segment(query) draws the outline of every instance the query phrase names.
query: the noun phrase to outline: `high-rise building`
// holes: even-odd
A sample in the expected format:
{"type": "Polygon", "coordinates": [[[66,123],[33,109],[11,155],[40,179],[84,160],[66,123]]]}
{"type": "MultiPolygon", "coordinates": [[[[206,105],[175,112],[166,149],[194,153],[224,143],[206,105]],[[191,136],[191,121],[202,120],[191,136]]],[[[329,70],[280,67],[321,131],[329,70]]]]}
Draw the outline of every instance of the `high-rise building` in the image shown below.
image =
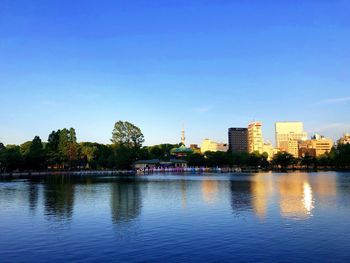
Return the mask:
{"type": "Polygon", "coordinates": [[[204,153],[208,151],[215,152],[221,151],[222,152],[227,152],[228,150],[228,145],[224,143],[218,143],[209,139],[204,139],[201,145],[201,152],[204,153]]]}
{"type": "Polygon", "coordinates": [[[233,153],[249,152],[248,151],[248,129],[246,128],[230,128],[228,132],[229,142],[229,150],[233,153]]]}
{"type": "Polygon", "coordinates": [[[249,153],[258,152],[261,154],[263,151],[264,142],[262,134],[262,123],[260,122],[254,122],[248,125],[248,149],[249,153]]]}
{"type": "Polygon", "coordinates": [[[296,157],[298,157],[299,153],[298,146],[298,142],[301,140],[306,140],[307,136],[307,134],[303,129],[303,123],[301,122],[278,122],[275,124],[276,134],[276,147],[282,151],[285,151],[291,154],[296,157]]]}

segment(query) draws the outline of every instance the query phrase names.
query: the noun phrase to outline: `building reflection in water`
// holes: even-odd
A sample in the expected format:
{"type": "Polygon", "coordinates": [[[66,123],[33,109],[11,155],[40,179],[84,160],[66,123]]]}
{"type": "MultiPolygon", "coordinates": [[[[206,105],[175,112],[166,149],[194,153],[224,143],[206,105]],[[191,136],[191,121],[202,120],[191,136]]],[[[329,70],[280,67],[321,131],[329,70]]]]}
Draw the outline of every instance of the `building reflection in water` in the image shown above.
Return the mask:
{"type": "Polygon", "coordinates": [[[260,218],[264,218],[268,216],[268,208],[270,202],[278,207],[282,217],[290,219],[307,219],[312,216],[315,206],[330,205],[337,201],[334,198],[337,194],[336,176],[331,176],[324,174],[310,175],[306,173],[294,173],[292,174],[278,175],[258,174],[253,177],[240,178],[240,180],[234,180],[230,182],[231,194],[231,207],[235,213],[242,213],[253,209],[256,215],[260,218]]]}
{"type": "Polygon", "coordinates": [[[268,202],[270,197],[273,193],[274,191],[272,175],[263,175],[257,174],[252,178],[251,189],[252,194],[254,211],[257,215],[257,216],[261,218],[265,218],[267,213],[268,202]]]}
{"type": "Polygon", "coordinates": [[[251,211],[252,209],[251,183],[252,182],[248,179],[246,179],[241,180],[236,180],[230,181],[231,201],[231,206],[234,214],[240,215],[241,214],[248,211],[251,211]]]}
{"type": "Polygon", "coordinates": [[[44,183],[45,214],[60,221],[63,220],[69,220],[72,218],[73,214],[74,198],[75,186],[70,177],[60,176],[56,177],[48,177],[44,183]]]}
{"type": "Polygon", "coordinates": [[[141,211],[142,201],[140,186],[138,182],[132,181],[122,181],[111,184],[111,199],[112,219],[113,223],[118,224],[118,223],[131,221],[138,217],[141,211]]]}
{"type": "Polygon", "coordinates": [[[210,204],[214,204],[217,200],[218,188],[218,181],[214,180],[203,180],[202,183],[202,193],[203,199],[206,203],[210,204]]]}
{"type": "Polygon", "coordinates": [[[308,175],[300,173],[301,174],[285,175],[278,177],[278,184],[280,196],[280,209],[282,217],[294,219],[305,219],[311,216],[314,205],[313,189],[312,188],[309,181],[308,175]]]}

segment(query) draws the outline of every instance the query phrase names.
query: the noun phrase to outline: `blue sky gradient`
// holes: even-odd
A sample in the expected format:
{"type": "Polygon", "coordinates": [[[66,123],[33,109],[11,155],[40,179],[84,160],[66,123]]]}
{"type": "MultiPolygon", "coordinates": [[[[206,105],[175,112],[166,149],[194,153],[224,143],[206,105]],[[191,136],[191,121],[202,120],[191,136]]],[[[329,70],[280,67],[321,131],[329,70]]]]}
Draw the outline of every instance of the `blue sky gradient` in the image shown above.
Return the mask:
{"type": "Polygon", "coordinates": [[[50,131],[65,127],[75,127],[79,141],[109,142],[114,123],[118,120],[128,120],[141,128],[145,136],[147,145],[169,142],[176,143],[180,140],[182,124],[186,126],[187,143],[200,143],[205,137],[227,142],[227,128],[246,125],[253,120],[262,120],[264,137],[274,142],[274,122],[288,120],[304,121],[307,132],[318,132],[334,139],[350,131],[350,2],[345,0],[273,1],[226,1],[222,0],[166,1],[30,1],[2,0],[0,12],[0,141],[6,144],[19,144],[39,134],[45,141],[50,131]]]}

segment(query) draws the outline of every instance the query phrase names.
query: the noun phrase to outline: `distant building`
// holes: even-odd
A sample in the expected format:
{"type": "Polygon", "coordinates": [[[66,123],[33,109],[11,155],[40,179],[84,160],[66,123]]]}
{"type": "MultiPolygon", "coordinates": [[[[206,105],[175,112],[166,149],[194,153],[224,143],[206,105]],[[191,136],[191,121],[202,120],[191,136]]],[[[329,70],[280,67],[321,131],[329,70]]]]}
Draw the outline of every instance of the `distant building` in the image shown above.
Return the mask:
{"type": "Polygon", "coordinates": [[[171,155],[177,158],[185,157],[190,154],[194,152],[193,151],[191,148],[187,148],[185,145],[181,145],[181,146],[177,148],[173,148],[170,153],[171,153],[171,155]]]}
{"type": "Polygon", "coordinates": [[[192,149],[194,153],[200,153],[201,151],[200,146],[199,148],[198,144],[191,144],[190,147],[190,149],[192,149]]]}
{"type": "Polygon", "coordinates": [[[262,123],[260,122],[254,122],[248,125],[248,152],[251,153],[256,152],[263,153],[264,139],[263,141],[262,130],[262,123]]]}
{"type": "Polygon", "coordinates": [[[237,153],[248,152],[248,129],[246,128],[230,128],[228,132],[229,146],[229,150],[233,153],[237,153]]]}
{"type": "Polygon", "coordinates": [[[337,141],[337,144],[350,144],[350,134],[346,133],[337,141]]]}
{"type": "Polygon", "coordinates": [[[315,157],[318,157],[326,153],[330,152],[333,146],[333,141],[317,134],[310,139],[312,140],[299,141],[299,157],[303,157],[307,155],[315,157]]]}
{"type": "Polygon", "coordinates": [[[276,122],[275,126],[276,134],[276,147],[282,151],[285,151],[291,154],[296,157],[300,156],[299,155],[299,149],[298,145],[299,141],[304,140],[306,140],[308,134],[304,131],[302,122],[276,122]]]}
{"type": "Polygon", "coordinates": [[[184,160],[172,159],[168,162],[161,161],[158,159],[153,159],[151,160],[143,160],[135,161],[133,165],[135,170],[153,169],[158,168],[186,168],[187,166],[187,161],[184,160]]]}
{"type": "Polygon", "coordinates": [[[273,145],[269,142],[267,142],[263,144],[263,153],[267,153],[268,155],[268,159],[270,162],[273,158],[275,154],[276,155],[279,151],[279,149],[273,147],[273,145]]]}
{"type": "Polygon", "coordinates": [[[209,139],[204,139],[201,145],[201,152],[204,153],[208,151],[215,152],[219,152],[217,151],[223,152],[227,152],[228,150],[228,145],[223,143],[218,143],[209,139]]]}

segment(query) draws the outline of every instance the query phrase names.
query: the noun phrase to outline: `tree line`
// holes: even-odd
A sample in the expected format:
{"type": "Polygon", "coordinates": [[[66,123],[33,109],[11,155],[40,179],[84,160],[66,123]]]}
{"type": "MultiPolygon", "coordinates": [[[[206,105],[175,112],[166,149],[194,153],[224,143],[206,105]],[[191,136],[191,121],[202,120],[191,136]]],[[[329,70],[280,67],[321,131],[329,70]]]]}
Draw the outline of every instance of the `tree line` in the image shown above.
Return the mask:
{"type": "MultiPolygon", "coordinates": [[[[48,137],[47,142],[43,142],[40,137],[36,136],[32,140],[19,145],[5,145],[0,142],[0,172],[25,171],[65,170],[82,169],[131,169],[133,162],[137,160],[154,159],[168,161],[174,156],[171,156],[171,150],[181,146],[181,144],[164,144],[152,146],[143,146],[144,138],[140,128],[129,122],[118,121],[115,124],[112,134],[111,144],[104,144],[89,142],[84,142],[78,143],[75,128],[66,128],[52,131],[48,137]]],[[[250,153],[208,152],[204,153],[194,152],[184,157],[190,167],[257,167],[265,169],[276,169],[299,168],[314,169],[321,168],[350,168],[350,144],[336,146],[328,153],[317,158],[309,156],[301,158],[295,158],[290,154],[285,152],[281,152],[275,155],[270,162],[266,153],[260,154],[258,152],[250,153]]]]}

